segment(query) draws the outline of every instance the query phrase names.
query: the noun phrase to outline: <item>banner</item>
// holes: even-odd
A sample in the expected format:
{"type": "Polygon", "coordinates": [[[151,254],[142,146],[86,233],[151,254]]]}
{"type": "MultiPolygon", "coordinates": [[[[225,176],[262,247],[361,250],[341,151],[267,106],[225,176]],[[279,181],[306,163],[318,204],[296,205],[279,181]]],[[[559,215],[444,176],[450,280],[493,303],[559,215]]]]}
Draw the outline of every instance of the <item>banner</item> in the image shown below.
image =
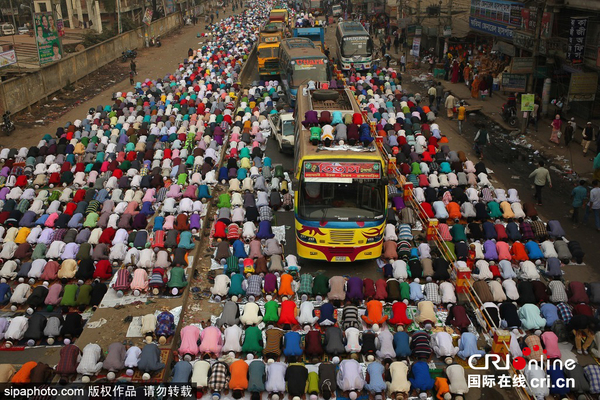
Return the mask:
{"type": "Polygon", "coordinates": [[[569,37],[568,41],[567,58],[569,60],[574,64],[579,64],[583,63],[588,19],[587,17],[575,17],[570,19],[569,37]]]}
{"type": "Polygon", "coordinates": [[[40,65],[42,65],[60,60],[62,57],[63,53],[58,31],[52,12],[34,13],[34,29],[39,58],[40,65]]]}
{"type": "Polygon", "coordinates": [[[415,57],[419,57],[420,50],[420,46],[421,38],[419,37],[414,37],[412,46],[411,50],[411,54],[415,57]]]}
{"type": "Polygon", "coordinates": [[[149,26],[152,20],[153,13],[152,9],[148,8],[146,8],[143,19],[142,20],[143,23],[149,26]]]}
{"type": "Polygon", "coordinates": [[[3,67],[14,64],[18,61],[17,60],[15,50],[8,50],[10,51],[1,52],[0,55],[0,68],[3,67]]]}
{"type": "MultiPolygon", "coordinates": [[[[534,33],[536,29],[537,21],[537,7],[532,7],[530,8],[523,8],[521,11],[521,17],[522,21],[521,25],[521,29],[529,32],[534,33]]],[[[553,13],[549,12],[544,12],[542,16],[542,25],[540,35],[545,38],[549,38],[551,35],[552,27],[553,13]]]]}
{"type": "Polygon", "coordinates": [[[534,111],[535,98],[535,94],[523,94],[521,97],[521,111],[524,112],[530,112],[534,111]]]}

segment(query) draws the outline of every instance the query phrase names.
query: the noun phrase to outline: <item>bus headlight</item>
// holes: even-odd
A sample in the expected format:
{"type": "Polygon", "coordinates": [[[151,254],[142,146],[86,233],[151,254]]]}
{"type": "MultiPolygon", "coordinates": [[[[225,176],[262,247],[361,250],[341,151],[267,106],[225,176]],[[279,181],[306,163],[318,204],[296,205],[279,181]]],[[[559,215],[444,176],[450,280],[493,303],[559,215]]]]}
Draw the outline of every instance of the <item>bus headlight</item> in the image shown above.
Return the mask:
{"type": "Polygon", "coordinates": [[[382,236],[384,235],[378,235],[378,236],[367,238],[367,243],[377,243],[377,242],[382,240],[382,236]]]}
{"type": "Polygon", "coordinates": [[[316,238],[307,236],[303,234],[299,233],[298,234],[298,238],[302,241],[310,243],[316,243],[316,238]]]}

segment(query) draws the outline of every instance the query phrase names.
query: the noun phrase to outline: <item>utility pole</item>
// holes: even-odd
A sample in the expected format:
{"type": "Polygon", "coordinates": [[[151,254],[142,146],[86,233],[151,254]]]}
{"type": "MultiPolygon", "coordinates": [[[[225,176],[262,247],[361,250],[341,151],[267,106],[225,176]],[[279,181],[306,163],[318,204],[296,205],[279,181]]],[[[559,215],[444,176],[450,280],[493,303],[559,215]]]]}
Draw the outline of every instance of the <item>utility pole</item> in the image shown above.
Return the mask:
{"type": "Polygon", "coordinates": [[[419,26],[421,22],[421,18],[420,20],[421,14],[421,0],[417,0],[417,7],[416,14],[417,12],[416,18],[417,26],[419,26]]]}
{"type": "MultiPolygon", "coordinates": [[[[9,0],[9,2],[11,13],[13,24],[13,28],[14,26],[15,31],[17,30],[18,26],[17,26],[15,17],[14,12],[13,3],[12,5],[12,0],[9,0]]],[[[13,39],[14,41],[14,36],[13,39]]]]}
{"type": "MultiPolygon", "coordinates": [[[[534,86],[536,74],[537,66],[537,58],[539,54],[539,49],[541,37],[541,33],[543,14],[545,10],[546,6],[546,0],[536,0],[536,23],[534,35],[533,39],[532,60],[532,70],[531,79],[528,80],[527,85],[527,94],[534,94],[535,86],[534,86]]],[[[527,114],[527,118],[523,118],[521,129],[521,133],[524,134],[526,131],[527,124],[529,116],[529,111],[527,114]]]]}
{"type": "Polygon", "coordinates": [[[121,0],[117,0],[117,14],[118,30],[118,34],[121,34],[122,32],[121,12],[121,0]]]}

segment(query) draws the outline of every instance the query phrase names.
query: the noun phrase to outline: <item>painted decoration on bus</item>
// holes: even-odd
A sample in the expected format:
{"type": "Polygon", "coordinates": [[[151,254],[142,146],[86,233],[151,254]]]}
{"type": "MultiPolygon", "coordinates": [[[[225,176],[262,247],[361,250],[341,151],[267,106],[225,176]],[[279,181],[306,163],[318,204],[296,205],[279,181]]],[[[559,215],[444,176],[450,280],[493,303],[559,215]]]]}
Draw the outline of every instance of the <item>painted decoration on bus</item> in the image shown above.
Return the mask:
{"type": "Polygon", "coordinates": [[[274,36],[275,37],[268,37],[264,38],[264,42],[267,43],[271,43],[276,42],[278,41],[278,37],[274,36]]]}
{"type": "Polygon", "coordinates": [[[381,169],[380,164],[371,162],[304,162],[304,178],[341,178],[364,179],[381,179],[381,169]]]}
{"type": "Polygon", "coordinates": [[[324,60],[322,59],[299,59],[295,62],[299,65],[322,65],[324,64],[324,60]]]}

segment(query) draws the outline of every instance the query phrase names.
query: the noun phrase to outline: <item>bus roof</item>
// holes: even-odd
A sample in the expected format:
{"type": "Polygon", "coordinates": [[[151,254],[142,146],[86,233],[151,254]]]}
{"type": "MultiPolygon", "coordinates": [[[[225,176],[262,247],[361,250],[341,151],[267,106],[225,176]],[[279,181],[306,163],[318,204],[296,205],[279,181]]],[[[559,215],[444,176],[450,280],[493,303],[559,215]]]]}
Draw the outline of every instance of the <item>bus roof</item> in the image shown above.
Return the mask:
{"type": "Polygon", "coordinates": [[[369,34],[361,24],[357,22],[352,21],[350,22],[342,22],[338,24],[338,28],[341,31],[342,35],[364,35],[368,36],[369,34]]]}
{"type": "MultiPolygon", "coordinates": [[[[303,158],[308,157],[312,159],[325,159],[329,160],[334,159],[338,160],[343,159],[349,160],[356,159],[381,160],[383,166],[384,158],[376,146],[364,151],[355,151],[361,147],[357,146],[352,149],[331,151],[319,149],[319,146],[315,146],[310,143],[310,131],[303,126],[300,122],[304,119],[305,111],[314,110],[320,113],[322,111],[340,111],[343,115],[347,114],[362,113],[352,91],[348,89],[329,89],[328,92],[334,91],[338,92],[338,96],[336,100],[318,100],[314,98],[315,90],[308,90],[308,95],[303,95],[306,85],[301,85],[298,90],[296,115],[297,121],[297,125],[299,129],[296,144],[298,149],[296,162],[300,162],[303,158]]],[[[300,165],[297,165],[296,173],[298,178],[302,169],[300,165]]]]}
{"type": "Polygon", "coordinates": [[[307,38],[299,37],[295,38],[284,39],[281,43],[281,45],[291,50],[294,49],[302,49],[307,48],[305,49],[315,48],[314,42],[307,38]]]}

